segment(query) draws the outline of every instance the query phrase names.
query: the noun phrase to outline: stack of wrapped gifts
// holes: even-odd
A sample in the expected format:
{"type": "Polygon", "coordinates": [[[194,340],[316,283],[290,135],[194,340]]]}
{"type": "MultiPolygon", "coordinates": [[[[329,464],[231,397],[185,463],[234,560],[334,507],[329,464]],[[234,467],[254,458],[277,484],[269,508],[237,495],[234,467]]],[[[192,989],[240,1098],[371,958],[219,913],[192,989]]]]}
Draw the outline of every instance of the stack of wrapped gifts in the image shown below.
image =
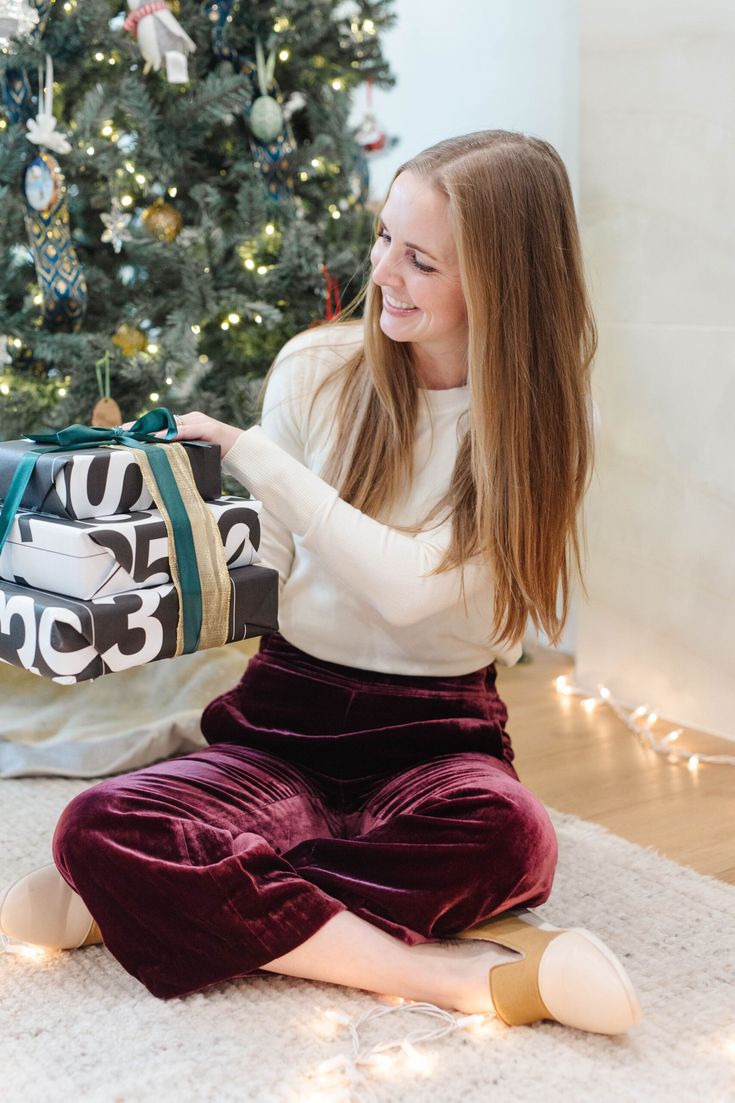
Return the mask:
{"type": "Polygon", "coordinates": [[[119,447],[120,433],[112,446],[42,449],[30,439],[0,443],[0,501],[5,501],[4,541],[0,555],[0,659],[65,685],[188,652],[248,638],[277,628],[278,573],[258,564],[260,502],[241,497],[221,496],[220,448],[199,442],[140,446],[169,454],[177,448],[189,499],[176,484],[164,503],[136,448],[119,447]],[[32,466],[31,476],[20,494],[19,466],[32,466]],[[39,452],[34,464],[23,457],[39,452]]]}

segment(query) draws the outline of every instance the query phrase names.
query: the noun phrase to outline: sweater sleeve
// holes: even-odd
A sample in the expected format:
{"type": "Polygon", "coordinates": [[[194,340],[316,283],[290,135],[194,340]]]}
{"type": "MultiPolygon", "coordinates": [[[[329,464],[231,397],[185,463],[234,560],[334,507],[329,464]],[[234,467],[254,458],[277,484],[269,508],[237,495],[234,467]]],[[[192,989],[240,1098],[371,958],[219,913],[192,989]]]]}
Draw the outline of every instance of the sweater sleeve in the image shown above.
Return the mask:
{"type": "MultiPolygon", "coordinates": [[[[225,469],[245,484],[279,523],[303,539],[303,545],[321,558],[328,569],[390,624],[397,627],[411,626],[461,601],[461,573],[458,567],[433,576],[428,573],[440,563],[451,538],[451,521],[415,537],[401,532],[364,514],[340,498],[337,491],[267,435],[263,427],[256,426],[242,433],[223,460],[225,469]]],[[[481,588],[492,586],[488,564],[471,562],[464,566],[464,598],[481,588]]]]}

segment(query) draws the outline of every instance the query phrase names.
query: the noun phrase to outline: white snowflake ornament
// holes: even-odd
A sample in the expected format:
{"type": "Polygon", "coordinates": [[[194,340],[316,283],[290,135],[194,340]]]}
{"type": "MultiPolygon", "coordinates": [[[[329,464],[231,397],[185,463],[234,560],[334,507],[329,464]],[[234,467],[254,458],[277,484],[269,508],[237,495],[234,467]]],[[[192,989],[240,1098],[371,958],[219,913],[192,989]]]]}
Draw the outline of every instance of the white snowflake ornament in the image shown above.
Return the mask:
{"type": "Polygon", "coordinates": [[[111,203],[111,211],[107,213],[102,213],[100,217],[106,227],[101,236],[102,243],[111,243],[116,254],[120,253],[123,243],[133,239],[128,227],[133,214],[122,211],[118,198],[114,198],[111,203]]]}

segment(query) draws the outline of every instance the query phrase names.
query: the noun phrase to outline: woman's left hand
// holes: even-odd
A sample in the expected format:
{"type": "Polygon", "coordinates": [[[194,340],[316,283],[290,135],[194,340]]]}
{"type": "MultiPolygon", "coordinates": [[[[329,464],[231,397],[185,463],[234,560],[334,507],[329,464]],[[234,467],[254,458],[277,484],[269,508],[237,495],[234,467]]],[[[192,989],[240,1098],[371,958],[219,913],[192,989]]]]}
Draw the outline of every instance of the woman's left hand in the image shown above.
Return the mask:
{"type": "MultiPolygon", "coordinates": [[[[216,420],[198,411],[194,411],[183,415],[175,415],[177,435],[175,439],[179,441],[186,440],[200,440],[220,445],[222,459],[233,445],[243,430],[239,428],[216,420]]],[[[121,428],[128,429],[135,423],[133,422],[122,423],[121,428]]],[[[153,435],[164,437],[167,431],[163,430],[153,435]]]]}
{"type": "Polygon", "coordinates": [[[199,411],[194,411],[181,415],[176,415],[177,441],[188,440],[200,440],[209,442],[220,446],[222,458],[230,450],[243,430],[234,426],[218,421],[199,411]]]}

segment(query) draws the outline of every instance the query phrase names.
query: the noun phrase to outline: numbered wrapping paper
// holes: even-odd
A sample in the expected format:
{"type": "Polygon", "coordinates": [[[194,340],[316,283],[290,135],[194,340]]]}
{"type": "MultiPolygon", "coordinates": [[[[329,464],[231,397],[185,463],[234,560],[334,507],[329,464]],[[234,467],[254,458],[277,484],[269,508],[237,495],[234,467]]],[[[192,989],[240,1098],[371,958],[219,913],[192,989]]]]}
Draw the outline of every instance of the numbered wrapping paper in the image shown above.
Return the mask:
{"type": "MultiPolygon", "coordinates": [[[[46,590],[85,600],[117,594],[133,589],[161,585],[171,581],[166,525],[157,509],[79,521],[23,510],[19,511],[0,555],[0,579],[24,586],[46,590]]],[[[235,496],[222,496],[207,504],[217,523],[229,569],[258,562],[260,502],[235,496]]]]}
{"type": "MultiPolygon", "coordinates": [[[[38,460],[21,502],[21,507],[77,520],[150,510],[154,503],[144,483],[134,452],[119,448],[99,448],[44,453],[38,460]]],[[[197,489],[204,500],[218,499],[221,492],[221,453],[219,445],[181,442],[187,453],[197,489]]],[[[22,456],[37,447],[31,440],[0,442],[0,500],[5,498],[14,473],[22,456]]]]}
{"type": "MultiPolygon", "coordinates": [[[[72,684],[174,656],[179,608],[177,591],[172,583],[85,601],[77,600],[0,581],[0,660],[63,684],[72,684]]],[[[278,593],[278,571],[258,565],[251,565],[230,570],[230,609],[226,643],[234,642],[277,629],[278,593]]]]}

